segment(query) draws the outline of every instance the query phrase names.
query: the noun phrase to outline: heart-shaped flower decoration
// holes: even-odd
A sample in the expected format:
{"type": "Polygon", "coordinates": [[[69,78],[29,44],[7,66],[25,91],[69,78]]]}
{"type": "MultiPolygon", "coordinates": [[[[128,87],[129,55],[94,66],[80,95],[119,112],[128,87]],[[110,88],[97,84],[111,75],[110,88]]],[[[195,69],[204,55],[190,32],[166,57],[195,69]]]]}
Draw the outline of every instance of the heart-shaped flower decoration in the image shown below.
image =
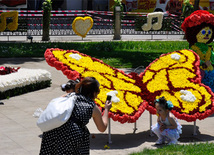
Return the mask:
{"type": "Polygon", "coordinates": [[[93,26],[93,19],[91,17],[87,16],[88,17],[76,17],[73,22],[72,25],[73,31],[78,35],[84,38],[85,36],[86,38],[86,36],[89,31],[93,26]]]}

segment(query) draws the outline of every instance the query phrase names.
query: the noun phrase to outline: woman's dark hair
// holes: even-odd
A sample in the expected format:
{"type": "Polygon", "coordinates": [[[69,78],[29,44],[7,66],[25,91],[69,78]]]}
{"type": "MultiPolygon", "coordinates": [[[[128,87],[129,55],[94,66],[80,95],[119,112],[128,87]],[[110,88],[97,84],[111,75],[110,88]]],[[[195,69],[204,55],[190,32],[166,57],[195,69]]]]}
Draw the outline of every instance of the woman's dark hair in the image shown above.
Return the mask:
{"type": "Polygon", "coordinates": [[[170,107],[167,102],[169,102],[165,99],[164,95],[163,97],[159,97],[161,98],[155,100],[154,103],[156,103],[154,104],[159,103],[160,106],[165,109],[172,110],[173,107],[170,107]]]}
{"type": "Polygon", "coordinates": [[[98,81],[93,77],[85,77],[85,78],[81,80],[81,82],[76,85],[75,90],[76,93],[79,93],[83,95],[92,99],[94,99],[95,98],[94,93],[94,92],[98,92],[100,91],[99,89],[99,85],[100,85],[98,81]]]}
{"type": "Polygon", "coordinates": [[[190,47],[196,43],[197,43],[197,39],[196,36],[203,28],[208,26],[209,27],[211,28],[213,33],[212,34],[211,38],[210,39],[206,44],[208,44],[212,42],[214,37],[214,26],[211,24],[207,23],[203,23],[200,25],[195,26],[193,27],[188,27],[186,30],[186,38],[190,45],[190,47]]]}
{"type": "Polygon", "coordinates": [[[66,84],[62,84],[61,87],[62,91],[64,91],[71,90],[71,89],[75,90],[75,87],[78,82],[79,84],[79,80],[78,79],[76,80],[69,80],[66,84]]]}

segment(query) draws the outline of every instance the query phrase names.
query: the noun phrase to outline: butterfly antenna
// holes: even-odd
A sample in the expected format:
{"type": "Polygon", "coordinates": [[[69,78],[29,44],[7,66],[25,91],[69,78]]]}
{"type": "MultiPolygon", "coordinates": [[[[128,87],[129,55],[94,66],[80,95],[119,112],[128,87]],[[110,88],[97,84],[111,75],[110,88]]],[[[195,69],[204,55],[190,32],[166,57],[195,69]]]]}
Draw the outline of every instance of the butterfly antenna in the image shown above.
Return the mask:
{"type": "Polygon", "coordinates": [[[134,69],[134,73],[135,72],[140,68],[144,69],[144,66],[138,66],[138,67],[134,69]]]}

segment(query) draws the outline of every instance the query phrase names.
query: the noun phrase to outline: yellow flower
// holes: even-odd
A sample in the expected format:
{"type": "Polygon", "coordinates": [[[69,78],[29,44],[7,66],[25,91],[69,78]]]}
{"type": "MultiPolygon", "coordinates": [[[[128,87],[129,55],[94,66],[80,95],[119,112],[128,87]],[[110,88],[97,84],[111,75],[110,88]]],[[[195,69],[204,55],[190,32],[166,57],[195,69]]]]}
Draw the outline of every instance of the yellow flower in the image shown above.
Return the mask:
{"type": "Polygon", "coordinates": [[[78,35],[84,38],[84,36],[85,38],[88,32],[93,26],[93,19],[91,17],[87,16],[88,17],[76,17],[73,22],[72,25],[73,31],[78,35]]]}
{"type": "Polygon", "coordinates": [[[110,148],[107,144],[106,146],[105,144],[104,149],[110,149],[110,148]]]}
{"type": "Polygon", "coordinates": [[[12,11],[10,12],[5,12],[1,13],[1,19],[0,28],[0,32],[4,31],[6,28],[7,26],[8,30],[12,31],[17,30],[18,26],[18,12],[16,11],[12,11]],[[12,17],[13,22],[12,22],[7,25],[6,20],[8,17],[12,17]]]}
{"type": "Polygon", "coordinates": [[[152,93],[154,93],[156,91],[165,90],[169,90],[168,85],[167,87],[168,81],[166,76],[166,72],[167,71],[163,70],[159,72],[153,77],[153,78],[147,85],[148,90],[152,93]]]}

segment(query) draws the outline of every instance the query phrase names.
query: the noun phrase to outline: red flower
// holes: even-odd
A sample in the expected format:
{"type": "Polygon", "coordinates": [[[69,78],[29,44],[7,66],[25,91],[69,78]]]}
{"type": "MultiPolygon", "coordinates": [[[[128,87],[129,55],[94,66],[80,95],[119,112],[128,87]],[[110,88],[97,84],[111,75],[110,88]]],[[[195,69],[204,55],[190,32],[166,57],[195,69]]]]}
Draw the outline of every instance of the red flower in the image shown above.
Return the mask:
{"type": "Polygon", "coordinates": [[[212,23],[210,24],[214,25],[214,15],[212,14],[207,11],[203,10],[198,10],[194,12],[191,15],[186,18],[185,19],[181,26],[181,27],[185,33],[187,28],[187,27],[191,27],[195,26],[200,25],[205,22],[206,23],[212,23]]]}
{"type": "Polygon", "coordinates": [[[0,69],[1,70],[5,70],[5,67],[1,66],[0,69]]]}
{"type": "Polygon", "coordinates": [[[0,75],[4,75],[16,72],[21,68],[19,66],[17,69],[10,67],[5,67],[1,66],[0,69],[0,75]]]}

